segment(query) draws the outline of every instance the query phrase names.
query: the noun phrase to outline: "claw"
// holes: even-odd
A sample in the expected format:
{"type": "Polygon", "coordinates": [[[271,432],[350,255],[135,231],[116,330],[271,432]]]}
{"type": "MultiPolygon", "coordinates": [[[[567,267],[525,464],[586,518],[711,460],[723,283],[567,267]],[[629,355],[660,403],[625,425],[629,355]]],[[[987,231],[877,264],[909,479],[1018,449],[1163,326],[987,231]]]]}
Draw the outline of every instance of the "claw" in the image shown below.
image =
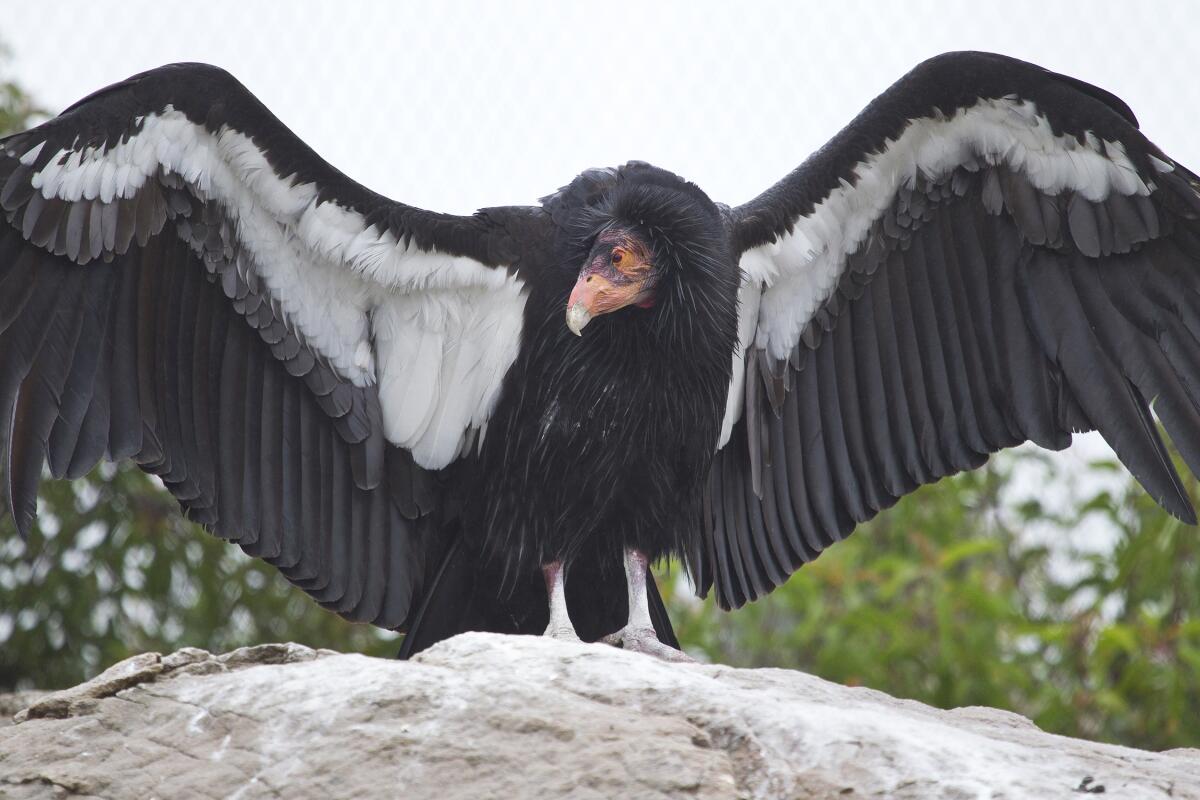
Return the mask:
{"type": "Polygon", "coordinates": [[[544,636],[560,641],[578,643],[582,642],[573,627],[569,625],[565,626],[554,625],[553,623],[545,629],[544,636]]]}
{"type": "Polygon", "coordinates": [[[695,660],[682,651],[664,644],[659,640],[653,628],[632,627],[628,626],[601,639],[604,643],[628,650],[653,656],[665,661],[679,663],[696,663],[695,660]]]}

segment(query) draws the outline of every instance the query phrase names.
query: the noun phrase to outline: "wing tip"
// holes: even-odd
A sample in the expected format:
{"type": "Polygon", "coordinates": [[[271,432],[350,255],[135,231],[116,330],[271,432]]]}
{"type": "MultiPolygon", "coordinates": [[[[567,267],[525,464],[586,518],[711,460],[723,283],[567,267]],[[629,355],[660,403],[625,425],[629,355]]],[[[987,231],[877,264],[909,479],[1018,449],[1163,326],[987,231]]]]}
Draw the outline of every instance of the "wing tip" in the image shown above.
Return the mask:
{"type": "Polygon", "coordinates": [[[1198,522],[1196,511],[1189,498],[1185,495],[1164,498],[1157,502],[1170,516],[1189,526],[1196,526],[1198,522]]]}

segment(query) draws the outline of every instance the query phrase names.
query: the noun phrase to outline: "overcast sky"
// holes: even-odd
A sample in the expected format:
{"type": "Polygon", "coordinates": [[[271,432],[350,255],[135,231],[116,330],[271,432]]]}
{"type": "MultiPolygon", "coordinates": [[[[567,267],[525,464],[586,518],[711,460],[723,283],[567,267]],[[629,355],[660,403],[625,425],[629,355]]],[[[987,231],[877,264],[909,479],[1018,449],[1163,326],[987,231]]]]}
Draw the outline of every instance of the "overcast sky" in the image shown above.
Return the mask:
{"type": "Polygon", "coordinates": [[[1013,55],[1103,86],[1132,105],[1150,136],[1181,162],[1200,167],[1200,138],[1192,133],[1200,112],[1200,53],[1193,42],[1200,27],[1200,3],[1133,2],[1036,2],[642,3],[395,3],[124,0],[118,4],[58,0],[38,3],[6,3],[0,34],[13,50],[16,77],[54,111],[96,88],[165,62],[207,61],[229,69],[319,153],[351,176],[396,199],[436,210],[466,212],[488,205],[532,202],[589,167],[645,159],[697,181],[715,199],[733,204],[748,199],[788,172],[850,120],[863,105],[923,58],[954,49],[985,49],[1013,55]]]}
{"type": "MultiPolygon", "coordinates": [[[[152,0],[124,0],[119,4],[58,0],[38,3],[8,3],[0,20],[0,36],[13,50],[13,75],[45,106],[54,111],[101,86],[169,61],[206,61],[229,69],[319,153],[354,178],[393,198],[431,209],[463,213],[482,206],[529,202],[558,188],[585,168],[645,159],[697,181],[714,199],[734,204],[750,198],[788,172],[852,118],[873,97],[923,59],[947,50],[978,49],[1007,53],[1102,86],[1130,103],[1148,135],[1176,159],[1200,170],[1200,47],[1200,2],[1170,2],[1007,0],[1001,3],[938,2],[742,3],[422,3],[292,2],[275,4],[220,0],[184,4],[152,0]]],[[[1058,464],[1107,452],[1094,438],[1058,464]]]]}

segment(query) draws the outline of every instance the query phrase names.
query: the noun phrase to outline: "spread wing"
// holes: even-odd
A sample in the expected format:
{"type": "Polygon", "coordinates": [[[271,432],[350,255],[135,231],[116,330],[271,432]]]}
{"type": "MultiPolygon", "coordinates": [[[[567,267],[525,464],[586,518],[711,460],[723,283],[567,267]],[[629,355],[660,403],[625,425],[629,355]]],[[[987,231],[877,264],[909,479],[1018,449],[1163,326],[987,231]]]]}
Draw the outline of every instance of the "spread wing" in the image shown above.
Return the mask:
{"type": "Polygon", "coordinates": [[[163,480],[191,518],[274,565],[320,602],[349,618],[400,628],[420,587],[423,532],[435,501],[431,472],[450,463],[479,436],[519,345],[524,296],[517,270],[523,237],[540,235],[535,211],[495,208],[466,218],[432,213],[387,200],[350,180],[317,156],[228,73],[202,64],[177,64],[148,72],[93,94],[48,123],[0,141],[0,472],[7,504],[22,534],[31,526],[44,462],[54,477],[80,477],[100,459],[131,459],[163,480]]]}
{"type": "Polygon", "coordinates": [[[1068,446],[1073,432],[1098,430],[1145,489],[1172,514],[1192,524],[1196,517],[1157,431],[1152,408],[1194,473],[1200,462],[1200,180],[1145,139],[1126,104],[1102,90],[1009,58],[981,53],[951,53],[923,63],[878,98],[837,137],[781,182],[731,213],[744,276],[742,311],[744,357],[732,389],[722,445],[711,474],[711,512],[704,547],[689,558],[703,592],[714,586],[720,604],[733,608],[771,591],[801,565],[918,486],[983,464],[991,453],[1029,440],[1053,450],[1068,446]]]}

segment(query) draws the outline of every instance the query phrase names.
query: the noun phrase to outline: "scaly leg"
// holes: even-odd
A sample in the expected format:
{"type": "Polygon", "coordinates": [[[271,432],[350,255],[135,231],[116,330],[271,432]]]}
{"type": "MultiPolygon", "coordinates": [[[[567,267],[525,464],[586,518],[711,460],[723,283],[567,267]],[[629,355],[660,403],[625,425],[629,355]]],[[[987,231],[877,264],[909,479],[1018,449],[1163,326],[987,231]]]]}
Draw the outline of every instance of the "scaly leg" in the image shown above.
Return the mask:
{"type": "Polygon", "coordinates": [[[554,561],[542,567],[549,601],[549,623],[543,635],[559,640],[581,642],[569,617],[565,594],[565,570],[561,561],[554,561]]]}
{"type": "Polygon", "coordinates": [[[624,565],[627,581],[629,613],[627,625],[622,629],[604,638],[603,642],[629,650],[655,656],[666,661],[681,662],[693,662],[694,660],[681,651],[662,643],[658,638],[651,620],[646,586],[647,574],[647,558],[642,552],[629,547],[625,550],[624,565]]]}

